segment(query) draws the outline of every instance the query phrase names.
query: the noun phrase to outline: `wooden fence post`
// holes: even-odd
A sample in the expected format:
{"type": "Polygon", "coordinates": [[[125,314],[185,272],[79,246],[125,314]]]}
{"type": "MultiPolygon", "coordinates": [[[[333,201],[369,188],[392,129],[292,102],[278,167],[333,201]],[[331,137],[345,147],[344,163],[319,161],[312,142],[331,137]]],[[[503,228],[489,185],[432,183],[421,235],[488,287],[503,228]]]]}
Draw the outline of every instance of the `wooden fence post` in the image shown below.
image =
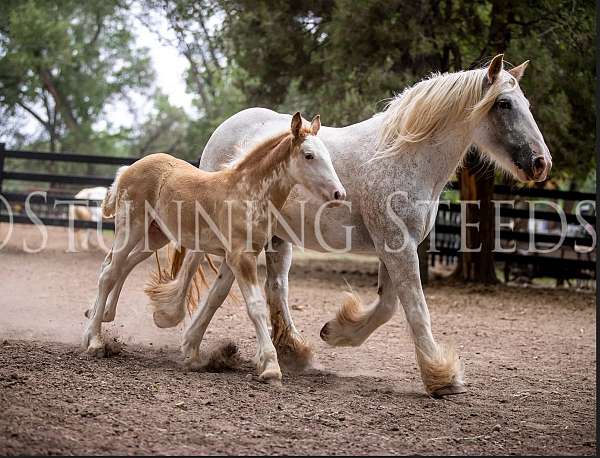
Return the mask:
{"type": "Polygon", "coordinates": [[[2,188],[4,171],[5,155],[5,143],[0,143],[0,194],[2,194],[2,188]]]}
{"type": "Polygon", "coordinates": [[[428,252],[430,240],[430,233],[421,244],[419,244],[417,252],[419,261],[420,274],[421,280],[422,285],[427,285],[429,280],[428,271],[429,264],[428,261],[428,252]]]}

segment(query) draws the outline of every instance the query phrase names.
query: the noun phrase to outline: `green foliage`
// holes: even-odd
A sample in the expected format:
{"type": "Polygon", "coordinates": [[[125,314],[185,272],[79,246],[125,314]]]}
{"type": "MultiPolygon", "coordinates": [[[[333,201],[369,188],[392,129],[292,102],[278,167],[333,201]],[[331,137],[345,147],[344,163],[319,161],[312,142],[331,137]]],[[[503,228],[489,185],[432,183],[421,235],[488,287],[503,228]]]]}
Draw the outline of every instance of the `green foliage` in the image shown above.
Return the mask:
{"type": "Polygon", "coordinates": [[[0,3],[0,103],[6,116],[25,111],[35,118],[44,131],[37,144],[46,142],[51,150],[74,150],[91,153],[107,145],[110,136],[105,132],[110,126],[110,119],[105,119],[105,128],[94,125],[103,118],[106,105],[120,97],[126,97],[131,90],[148,87],[153,78],[146,50],[135,47],[129,24],[127,4],[119,0],[63,1],[29,0],[24,2],[10,1],[0,3]]]}
{"type": "Polygon", "coordinates": [[[582,179],[595,169],[594,139],[595,123],[594,96],[594,19],[594,6],[590,2],[557,0],[507,1],[502,0],[448,1],[352,0],[286,2],[263,0],[222,0],[217,2],[226,13],[222,32],[229,46],[227,55],[243,69],[248,78],[237,82],[251,104],[266,106],[290,112],[300,109],[309,114],[320,112],[326,124],[343,125],[359,121],[382,109],[384,100],[434,71],[452,71],[479,66],[498,52],[504,52],[507,59],[517,65],[528,58],[532,62],[522,82],[525,93],[532,103],[532,109],[555,160],[554,175],[560,177],[582,179]]]}
{"type": "Polygon", "coordinates": [[[215,77],[212,88],[213,92],[207,105],[203,105],[201,99],[195,99],[196,106],[204,111],[203,116],[191,121],[187,131],[186,142],[189,147],[184,157],[191,159],[197,159],[200,155],[204,146],[214,131],[221,123],[234,114],[247,106],[246,98],[239,88],[234,85],[233,81],[243,77],[243,72],[232,63],[228,68],[220,71],[215,77]]]}
{"type": "Polygon", "coordinates": [[[308,118],[319,111],[327,125],[345,125],[360,121],[381,110],[386,100],[433,71],[453,71],[482,65],[500,51],[515,65],[529,58],[531,63],[521,83],[555,160],[553,176],[595,183],[595,161],[594,148],[595,12],[592,2],[565,0],[474,0],[410,0],[298,0],[167,0],[88,0],[6,0],[0,3],[0,115],[3,119],[0,134],[10,135],[14,143],[44,149],[131,156],[166,150],[180,157],[195,159],[216,127],[226,118],[247,106],[264,106],[286,112],[301,110],[308,118]],[[131,24],[135,4],[138,20],[151,12],[165,17],[177,40],[173,44],[190,65],[184,77],[197,114],[190,117],[182,109],[172,106],[165,95],[155,91],[147,50],[136,47],[131,24]],[[126,100],[132,91],[145,91],[153,96],[154,108],[147,119],[129,129],[115,129],[105,109],[112,101],[126,100]],[[36,119],[44,132],[35,138],[20,128],[26,118],[36,119]]]}

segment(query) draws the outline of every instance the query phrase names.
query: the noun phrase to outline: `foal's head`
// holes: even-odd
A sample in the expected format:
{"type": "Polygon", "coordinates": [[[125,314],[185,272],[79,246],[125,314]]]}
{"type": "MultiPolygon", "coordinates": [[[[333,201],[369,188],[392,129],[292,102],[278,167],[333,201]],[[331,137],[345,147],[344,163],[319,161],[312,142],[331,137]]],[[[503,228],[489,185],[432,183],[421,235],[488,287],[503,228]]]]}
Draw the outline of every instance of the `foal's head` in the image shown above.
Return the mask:
{"type": "Polygon", "coordinates": [[[303,121],[300,113],[296,112],[292,118],[291,124],[292,142],[292,150],[289,172],[293,180],[303,186],[317,198],[324,201],[341,201],[346,199],[346,192],[333,166],[329,152],[324,144],[317,136],[320,126],[320,115],[315,116],[311,123],[310,127],[303,127],[303,121]]]}
{"type": "Polygon", "coordinates": [[[548,148],[530,110],[530,105],[520,88],[519,82],[529,61],[507,71],[503,67],[503,55],[499,55],[494,58],[484,74],[484,90],[488,92],[484,97],[487,101],[486,113],[481,119],[474,131],[474,141],[486,151],[491,154],[498,163],[522,181],[532,180],[537,181],[542,181],[546,179],[552,165],[552,159],[548,148]]]}

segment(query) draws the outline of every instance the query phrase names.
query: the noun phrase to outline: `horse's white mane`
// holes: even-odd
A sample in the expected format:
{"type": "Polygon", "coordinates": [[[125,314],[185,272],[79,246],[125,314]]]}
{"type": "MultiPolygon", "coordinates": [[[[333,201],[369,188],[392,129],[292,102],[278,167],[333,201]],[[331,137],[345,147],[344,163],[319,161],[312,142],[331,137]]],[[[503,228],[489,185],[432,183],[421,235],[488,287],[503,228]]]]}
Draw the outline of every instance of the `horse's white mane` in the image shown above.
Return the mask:
{"type": "Polygon", "coordinates": [[[432,140],[434,136],[440,137],[448,128],[457,128],[465,130],[479,121],[485,116],[501,93],[507,90],[507,83],[511,89],[517,87],[516,79],[511,76],[509,80],[500,77],[485,91],[484,80],[488,68],[442,74],[436,73],[412,86],[407,88],[388,103],[382,114],[384,118],[379,135],[379,143],[375,157],[392,156],[426,140],[432,140]]]}

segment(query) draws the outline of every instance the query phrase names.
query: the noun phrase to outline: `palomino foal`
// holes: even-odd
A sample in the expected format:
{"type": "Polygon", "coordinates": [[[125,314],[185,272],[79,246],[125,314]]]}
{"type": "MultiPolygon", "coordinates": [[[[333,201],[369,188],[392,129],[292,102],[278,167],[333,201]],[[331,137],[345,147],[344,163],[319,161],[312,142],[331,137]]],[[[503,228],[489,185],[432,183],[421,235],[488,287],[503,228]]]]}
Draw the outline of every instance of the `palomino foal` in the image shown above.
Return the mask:
{"type": "MultiPolygon", "coordinates": [[[[345,191],[333,167],[328,151],[316,135],[320,127],[320,118],[316,116],[309,127],[305,127],[299,112],[292,118],[291,129],[267,139],[251,149],[247,154],[221,171],[211,172],[202,171],[181,160],[165,154],[154,154],[141,159],[117,176],[103,203],[104,216],[115,215],[115,238],[113,246],[103,264],[99,279],[99,292],[84,335],[83,344],[91,354],[103,354],[105,348],[101,336],[101,322],[113,320],[120,287],[133,267],[172,239],[178,246],[224,257],[217,278],[206,299],[196,312],[193,323],[209,320],[227,295],[236,278],[257,334],[257,367],[260,379],[267,381],[282,379],[277,354],[268,332],[266,303],[258,281],[257,258],[271,235],[269,211],[273,208],[280,211],[294,185],[299,184],[323,201],[345,199],[345,191]],[[107,298],[111,303],[105,314],[107,298]]],[[[171,300],[160,300],[161,294],[154,292],[155,322],[162,327],[172,326],[183,319],[185,312],[185,292],[169,296],[177,285],[176,280],[162,285],[171,300]]],[[[201,336],[183,350],[197,358],[201,336]]]]}

